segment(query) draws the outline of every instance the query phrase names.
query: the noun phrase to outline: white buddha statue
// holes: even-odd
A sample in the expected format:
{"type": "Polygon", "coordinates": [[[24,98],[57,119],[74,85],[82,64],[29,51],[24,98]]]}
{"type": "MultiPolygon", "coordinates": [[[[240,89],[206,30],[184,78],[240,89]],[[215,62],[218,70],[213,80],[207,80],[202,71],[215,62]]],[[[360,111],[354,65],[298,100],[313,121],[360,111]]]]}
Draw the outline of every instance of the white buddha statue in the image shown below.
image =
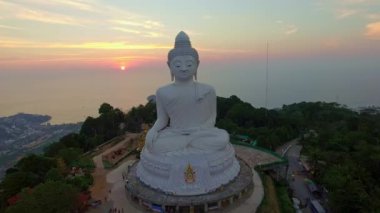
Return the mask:
{"type": "Polygon", "coordinates": [[[203,194],[214,190],[221,185],[230,182],[238,173],[240,168],[235,156],[234,150],[229,141],[229,136],[226,131],[215,127],[216,111],[216,94],[212,86],[196,82],[197,71],[199,63],[199,57],[197,51],[192,47],[188,36],[182,31],[176,36],[175,47],[168,53],[168,61],[173,83],[169,84],[158,89],[156,93],[157,119],[152,128],[148,131],[144,148],[141,154],[141,160],[137,169],[137,176],[146,184],[169,193],[185,195],[203,194]]]}
{"type": "Polygon", "coordinates": [[[148,147],[152,153],[161,153],[174,154],[180,151],[213,151],[223,149],[229,142],[229,134],[224,130],[215,128],[216,110],[216,96],[214,87],[194,81],[196,77],[199,60],[197,51],[191,47],[189,38],[184,32],[180,32],[176,38],[175,48],[170,51],[168,55],[168,63],[174,83],[165,86],[158,89],[156,93],[157,115],[157,120],[152,128],[148,132],[146,140],[148,147]]]}

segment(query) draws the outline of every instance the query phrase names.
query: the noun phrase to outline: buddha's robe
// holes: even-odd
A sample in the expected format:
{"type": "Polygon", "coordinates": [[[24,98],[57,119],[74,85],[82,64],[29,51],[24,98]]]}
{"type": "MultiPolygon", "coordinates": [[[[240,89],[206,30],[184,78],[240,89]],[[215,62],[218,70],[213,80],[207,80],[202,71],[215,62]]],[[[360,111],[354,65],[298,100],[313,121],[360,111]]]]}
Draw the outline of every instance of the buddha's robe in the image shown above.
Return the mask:
{"type": "Polygon", "coordinates": [[[225,148],[229,141],[229,136],[226,131],[215,127],[216,111],[216,96],[214,88],[208,85],[195,82],[185,85],[173,83],[158,89],[156,93],[157,115],[158,119],[153,127],[162,126],[166,121],[166,126],[158,131],[154,139],[147,137],[147,140],[152,140],[151,153],[164,153],[180,151],[192,151],[196,150],[213,151],[219,150],[225,148]]]}

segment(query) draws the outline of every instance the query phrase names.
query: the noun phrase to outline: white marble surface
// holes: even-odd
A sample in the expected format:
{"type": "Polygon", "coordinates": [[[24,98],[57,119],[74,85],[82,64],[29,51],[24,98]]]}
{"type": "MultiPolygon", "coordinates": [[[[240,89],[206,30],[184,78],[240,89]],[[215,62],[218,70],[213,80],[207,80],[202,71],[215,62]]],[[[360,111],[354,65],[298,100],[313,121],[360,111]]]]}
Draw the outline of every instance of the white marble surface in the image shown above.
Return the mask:
{"type": "Polygon", "coordinates": [[[168,53],[168,64],[174,82],[160,88],[156,92],[157,119],[152,128],[148,131],[144,148],[141,154],[141,160],[137,168],[137,175],[143,182],[152,187],[170,193],[181,195],[193,195],[207,193],[232,180],[238,174],[240,167],[233,148],[229,141],[229,136],[226,131],[215,127],[216,111],[216,93],[212,86],[195,81],[199,62],[198,53],[191,45],[189,38],[183,31],[176,36],[175,47],[168,53]],[[195,181],[186,181],[186,169],[189,165],[194,169],[195,181]]]}

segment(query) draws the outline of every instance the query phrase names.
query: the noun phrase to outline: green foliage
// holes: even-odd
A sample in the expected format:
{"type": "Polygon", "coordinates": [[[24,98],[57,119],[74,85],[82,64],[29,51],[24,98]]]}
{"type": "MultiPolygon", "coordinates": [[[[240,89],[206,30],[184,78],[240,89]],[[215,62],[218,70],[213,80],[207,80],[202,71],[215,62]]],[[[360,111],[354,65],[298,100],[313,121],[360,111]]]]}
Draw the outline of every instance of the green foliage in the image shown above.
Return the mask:
{"type": "Polygon", "coordinates": [[[6,210],[6,213],[66,213],[72,211],[76,208],[76,200],[78,196],[78,193],[76,189],[70,185],[63,182],[57,181],[49,181],[34,188],[32,191],[28,190],[24,190],[21,194],[21,200],[17,203],[6,210]]]}
{"type": "Polygon", "coordinates": [[[122,129],[120,129],[120,124],[125,123],[125,115],[120,109],[116,108],[115,109],[110,105],[104,102],[99,109],[99,114],[100,114],[98,118],[87,117],[87,118],[83,124],[80,131],[80,135],[82,135],[86,138],[83,142],[82,147],[86,151],[94,147],[90,145],[86,139],[90,138],[97,137],[102,139],[99,143],[94,145],[98,145],[104,141],[110,139],[123,133],[122,129]]]}
{"type": "Polygon", "coordinates": [[[92,170],[95,168],[95,164],[91,158],[89,157],[82,157],[77,161],[72,164],[72,166],[73,166],[84,169],[88,172],[94,171],[92,170]]]}
{"type": "Polygon", "coordinates": [[[93,177],[89,174],[87,174],[83,176],[76,176],[68,179],[67,182],[68,184],[73,185],[73,186],[81,191],[87,191],[89,187],[93,184],[93,177]]]}
{"type": "MultiPolygon", "coordinates": [[[[139,107],[131,109],[128,114],[124,114],[120,109],[115,108],[104,102],[99,109],[99,116],[96,118],[88,117],[83,124],[79,134],[75,133],[69,134],[63,137],[57,142],[51,144],[45,148],[44,156],[38,155],[31,155],[23,158],[12,168],[8,169],[5,178],[0,184],[0,212],[4,208],[7,198],[20,192],[23,188],[30,187],[49,181],[60,181],[64,180],[80,190],[86,190],[93,182],[92,176],[89,174],[95,167],[92,159],[83,157],[83,152],[89,151],[108,140],[120,135],[124,134],[126,130],[140,131],[141,123],[151,123],[156,119],[155,110],[155,104],[150,102],[144,106],[140,105],[139,107]],[[82,168],[85,174],[82,176],[67,180],[69,169],[73,166],[82,168]]],[[[21,212],[31,209],[25,208],[24,203],[8,211],[13,212],[21,212]]],[[[41,212],[41,209],[36,205],[36,212],[41,212]]],[[[25,200],[30,201],[36,198],[32,197],[25,200]]],[[[50,212],[48,210],[42,212],[50,212]]]]}
{"type": "Polygon", "coordinates": [[[45,180],[46,181],[62,181],[64,178],[60,171],[57,168],[53,168],[49,170],[46,175],[45,180]]]}
{"type": "Polygon", "coordinates": [[[305,102],[283,106],[280,110],[268,110],[261,108],[255,108],[249,104],[245,103],[235,96],[228,98],[218,98],[218,110],[217,126],[226,129],[229,133],[247,135],[258,141],[258,145],[272,150],[289,140],[300,135],[303,137],[305,132],[310,134],[304,141],[304,151],[308,156],[313,176],[316,181],[325,185],[329,192],[330,207],[336,212],[346,211],[351,212],[375,212],[379,209],[380,191],[380,183],[378,179],[380,175],[380,113],[369,112],[358,113],[336,103],[329,103],[321,102],[309,103],[305,102]]]}
{"type": "Polygon", "coordinates": [[[100,115],[105,114],[112,112],[113,108],[111,105],[107,103],[103,103],[100,107],[98,112],[99,112],[100,115]]]}
{"type": "Polygon", "coordinates": [[[75,162],[79,161],[80,158],[82,154],[83,153],[81,149],[75,148],[66,148],[59,151],[58,156],[59,157],[63,159],[66,165],[73,166],[75,162]]]}
{"type": "MultiPolygon", "coordinates": [[[[376,212],[380,207],[380,184],[378,180],[380,176],[380,114],[373,111],[366,110],[359,114],[336,103],[315,102],[311,103],[302,102],[297,104],[285,105],[280,109],[272,110],[254,107],[250,104],[242,101],[236,95],[228,98],[217,97],[218,109],[217,113],[216,126],[225,129],[231,134],[237,134],[246,135],[253,139],[258,141],[258,145],[272,150],[293,138],[301,136],[304,147],[303,152],[308,155],[314,178],[317,182],[325,185],[329,192],[329,203],[332,210],[336,212],[346,211],[351,212],[376,212]],[[306,132],[309,136],[304,138],[306,132]]],[[[82,153],[88,151],[110,139],[128,132],[140,132],[142,123],[152,124],[156,118],[156,110],[154,102],[150,102],[145,105],[134,107],[126,114],[106,103],[102,104],[99,109],[99,114],[98,118],[88,117],[83,124],[79,134],[69,134],[49,146],[45,150],[45,156],[30,155],[24,158],[17,163],[14,168],[9,169],[3,181],[0,185],[0,192],[1,205],[4,206],[5,199],[19,192],[26,187],[32,187],[45,181],[60,180],[68,173],[68,168],[72,166],[83,168],[87,172],[93,169],[94,165],[91,159],[82,157],[82,153]]],[[[26,202],[22,202],[7,210],[11,212],[33,212],[32,208],[27,208],[25,203],[40,211],[40,197],[23,193],[26,202]]],[[[92,177],[87,173],[85,176],[75,177],[69,180],[65,179],[69,185],[80,190],[86,190],[92,183],[92,177]]],[[[283,196],[285,201],[285,190],[280,188],[277,193],[281,201],[283,196]]],[[[42,212],[61,212],[51,209],[42,212]]],[[[288,211],[287,207],[281,207],[283,211],[288,211]]],[[[52,200],[55,194],[51,192],[52,200]]],[[[49,192],[48,188],[44,191],[49,192]]],[[[47,201],[44,205],[48,205],[47,201]]]]}
{"type": "Polygon", "coordinates": [[[239,126],[235,123],[229,119],[220,119],[217,124],[217,127],[223,129],[227,130],[230,134],[235,134],[233,133],[239,132],[239,126]]]}
{"type": "MultiPolygon", "coordinates": [[[[292,139],[298,136],[302,121],[294,121],[294,117],[277,110],[269,110],[262,108],[254,108],[251,104],[241,101],[237,96],[232,96],[229,98],[224,98],[218,97],[217,102],[218,108],[216,126],[220,128],[225,129],[231,134],[242,134],[250,136],[253,139],[258,139],[259,145],[273,150],[276,147],[291,139],[292,139]]],[[[298,120],[302,120],[302,116],[298,119],[298,120]]]]}
{"type": "MultiPolygon", "coordinates": [[[[95,118],[91,117],[87,117],[82,126],[79,134],[75,133],[68,134],[60,139],[59,142],[50,144],[49,146],[45,148],[45,156],[53,157],[62,156],[62,150],[66,150],[68,148],[72,148],[81,149],[84,153],[92,149],[108,140],[109,140],[124,133],[125,129],[121,128],[126,121],[126,116],[119,108],[114,108],[110,105],[104,102],[99,109],[99,117],[95,118]]],[[[74,161],[64,158],[67,163],[71,164],[74,161]]]]}
{"type": "Polygon", "coordinates": [[[2,181],[0,189],[4,189],[4,199],[5,199],[13,195],[18,193],[22,188],[27,187],[32,187],[37,184],[43,181],[47,172],[52,168],[56,166],[55,160],[53,159],[38,155],[33,154],[22,158],[22,159],[17,162],[12,170],[9,170],[5,176],[4,180],[2,181]]]}
{"type": "Polygon", "coordinates": [[[309,162],[314,172],[314,177],[316,181],[322,184],[328,189],[329,205],[333,212],[375,212],[379,209],[380,185],[378,178],[380,174],[380,153],[379,134],[380,126],[378,114],[361,114],[339,107],[328,105],[321,109],[322,113],[317,111],[318,116],[314,120],[315,129],[318,134],[316,136],[306,138],[303,143],[305,152],[309,158],[309,162]]]}
{"type": "Polygon", "coordinates": [[[363,212],[363,210],[369,211],[371,210],[366,208],[370,205],[370,196],[366,189],[366,181],[372,182],[371,180],[367,180],[366,173],[365,171],[353,164],[346,163],[341,165],[334,165],[328,169],[324,177],[323,181],[327,188],[330,189],[330,196],[331,208],[336,212],[341,212],[345,211],[352,212],[363,212]],[[347,205],[350,206],[349,210],[346,209],[347,205]],[[362,174],[355,174],[359,172],[362,174]]]}
{"type": "Polygon", "coordinates": [[[60,150],[66,147],[63,143],[57,142],[55,143],[53,143],[46,147],[45,147],[44,151],[44,155],[50,157],[54,157],[58,154],[60,150]]]}
{"type": "Polygon", "coordinates": [[[88,117],[87,117],[82,125],[80,132],[80,134],[86,135],[89,136],[93,136],[98,134],[97,129],[97,120],[94,118],[90,116],[88,117]]]}
{"type": "Polygon", "coordinates": [[[282,213],[283,212],[290,213],[295,212],[294,207],[293,209],[293,204],[289,196],[288,191],[288,187],[285,185],[278,183],[276,183],[276,191],[279,204],[282,213]]]}
{"type": "Polygon", "coordinates": [[[152,102],[148,102],[145,106],[141,105],[137,106],[139,107],[134,107],[127,113],[125,117],[126,121],[126,130],[130,132],[140,132],[141,130],[141,124],[144,123],[150,124],[154,122],[156,118],[156,107],[154,103],[152,102]]]}
{"type": "Polygon", "coordinates": [[[38,182],[38,176],[30,172],[29,172],[20,171],[9,174],[7,174],[2,182],[1,187],[3,191],[4,199],[6,199],[16,194],[26,187],[31,187],[37,184],[38,182]]]}
{"type": "Polygon", "coordinates": [[[30,172],[38,176],[38,178],[39,178],[43,179],[46,173],[52,168],[56,166],[55,162],[53,159],[38,155],[32,154],[25,157],[24,157],[16,163],[15,167],[24,172],[30,172]]]}

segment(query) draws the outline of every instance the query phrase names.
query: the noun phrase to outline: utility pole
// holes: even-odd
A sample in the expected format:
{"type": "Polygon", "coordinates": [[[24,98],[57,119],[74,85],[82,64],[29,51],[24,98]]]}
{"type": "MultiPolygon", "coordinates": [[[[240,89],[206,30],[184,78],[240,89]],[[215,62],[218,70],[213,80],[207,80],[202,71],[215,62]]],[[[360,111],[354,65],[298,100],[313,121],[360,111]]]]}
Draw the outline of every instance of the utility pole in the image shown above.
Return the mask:
{"type": "Polygon", "coordinates": [[[269,43],[267,40],[267,46],[266,44],[267,48],[266,61],[266,82],[265,97],[265,101],[266,115],[266,119],[268,115],[267,116],[268,112],[267,114],[268,108],[268,97],[269,83],[268,85],[269,77],[269,73],[268,75],[269,70],[268,65],[269,67],[269,43]]]}

